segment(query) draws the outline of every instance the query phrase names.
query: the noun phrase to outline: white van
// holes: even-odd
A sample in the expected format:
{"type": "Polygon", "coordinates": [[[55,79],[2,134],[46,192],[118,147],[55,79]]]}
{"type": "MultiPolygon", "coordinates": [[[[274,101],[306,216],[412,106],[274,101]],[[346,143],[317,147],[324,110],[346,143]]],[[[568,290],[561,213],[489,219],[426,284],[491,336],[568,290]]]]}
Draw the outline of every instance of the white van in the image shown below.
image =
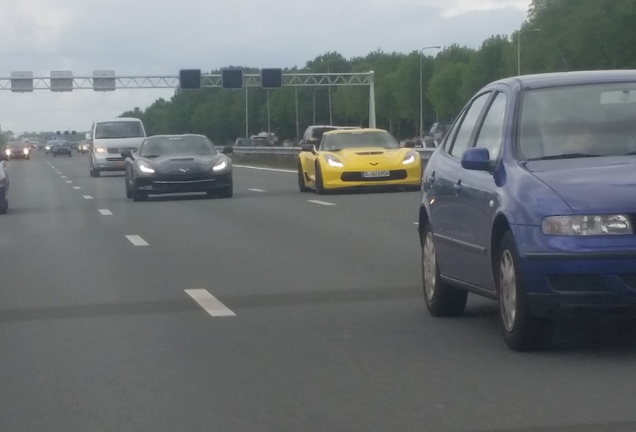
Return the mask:
{"type": "Polygon", "coordinates": [[[90,163],[90,175],[93,177],[99,177],[102,171],[125,171],[125,158],[121,157],[121,152],[127,150],[132,151],[136,151],[146,137],[146,133],[141,120],[134,118],[118,118],[110,120],[102,120],[94,122],[88,138],[92,140],[90,163]]]}

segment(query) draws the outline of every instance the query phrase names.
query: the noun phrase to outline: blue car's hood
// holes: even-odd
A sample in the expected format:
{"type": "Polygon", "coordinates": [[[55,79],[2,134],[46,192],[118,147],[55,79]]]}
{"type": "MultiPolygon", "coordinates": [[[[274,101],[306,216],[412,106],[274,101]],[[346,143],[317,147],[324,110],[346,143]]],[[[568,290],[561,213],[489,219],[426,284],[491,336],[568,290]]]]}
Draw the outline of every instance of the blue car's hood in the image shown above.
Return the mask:
{"type": "Polygon", "coordinates": [[[636,213],[636,156],[607,157],[533,161],[527,162],[525,168],[556,192],[576,214],[586,214],[620,212],[636,213]]]}

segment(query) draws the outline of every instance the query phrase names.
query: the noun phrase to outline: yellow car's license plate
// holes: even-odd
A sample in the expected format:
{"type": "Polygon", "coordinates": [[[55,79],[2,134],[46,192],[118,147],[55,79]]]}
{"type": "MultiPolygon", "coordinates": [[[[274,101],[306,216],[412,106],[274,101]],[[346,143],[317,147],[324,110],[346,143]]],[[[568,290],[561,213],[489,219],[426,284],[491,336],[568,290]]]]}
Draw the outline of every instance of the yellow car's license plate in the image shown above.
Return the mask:
{"type": "Polygon", "coordinates": [[[388,171],[365,171],[367,172],[362,172],[363,179],[364,178],[379,178],[390,177],[390,172],[388,171]]]}

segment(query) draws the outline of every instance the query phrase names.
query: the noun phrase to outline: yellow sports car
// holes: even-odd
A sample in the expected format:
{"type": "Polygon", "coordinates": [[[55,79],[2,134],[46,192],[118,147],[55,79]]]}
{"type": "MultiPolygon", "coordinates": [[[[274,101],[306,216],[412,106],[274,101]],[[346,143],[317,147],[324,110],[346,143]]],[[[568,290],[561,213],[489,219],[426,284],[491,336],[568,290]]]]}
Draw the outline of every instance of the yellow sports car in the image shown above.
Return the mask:
{"type": "Polygon", "coordinates": [[[324,133],[319,146],[303,146],[298,161],[298,180],[300,192],[306,192],[313,188],[319,195],[334,190],[368,187],[393,187],[417,190],[421,189],[421,156],[411,148],[400,148],[396,139],[388,131],[377,129],[360,129],[330,130],[324,133]]]}

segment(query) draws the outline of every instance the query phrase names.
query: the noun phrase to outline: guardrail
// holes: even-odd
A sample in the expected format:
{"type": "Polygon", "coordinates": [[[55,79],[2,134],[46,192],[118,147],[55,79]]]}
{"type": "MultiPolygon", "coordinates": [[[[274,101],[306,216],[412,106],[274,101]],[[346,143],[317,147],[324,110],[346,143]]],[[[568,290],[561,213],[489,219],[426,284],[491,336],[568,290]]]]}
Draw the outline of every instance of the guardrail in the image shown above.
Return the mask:
{"type": "MultiPolygon", "coordinates": [[[[283,156],[292,156],[297,155],[301,152],[301,147],[242,147],[238,146],[233,148],[233,152],[238,155],[265,155],[274,156],[278,155],[283,156]]],[[[420,154],[423,160],[428,160],[435,149],[431,148],[412,148],[420,154]]]]}

